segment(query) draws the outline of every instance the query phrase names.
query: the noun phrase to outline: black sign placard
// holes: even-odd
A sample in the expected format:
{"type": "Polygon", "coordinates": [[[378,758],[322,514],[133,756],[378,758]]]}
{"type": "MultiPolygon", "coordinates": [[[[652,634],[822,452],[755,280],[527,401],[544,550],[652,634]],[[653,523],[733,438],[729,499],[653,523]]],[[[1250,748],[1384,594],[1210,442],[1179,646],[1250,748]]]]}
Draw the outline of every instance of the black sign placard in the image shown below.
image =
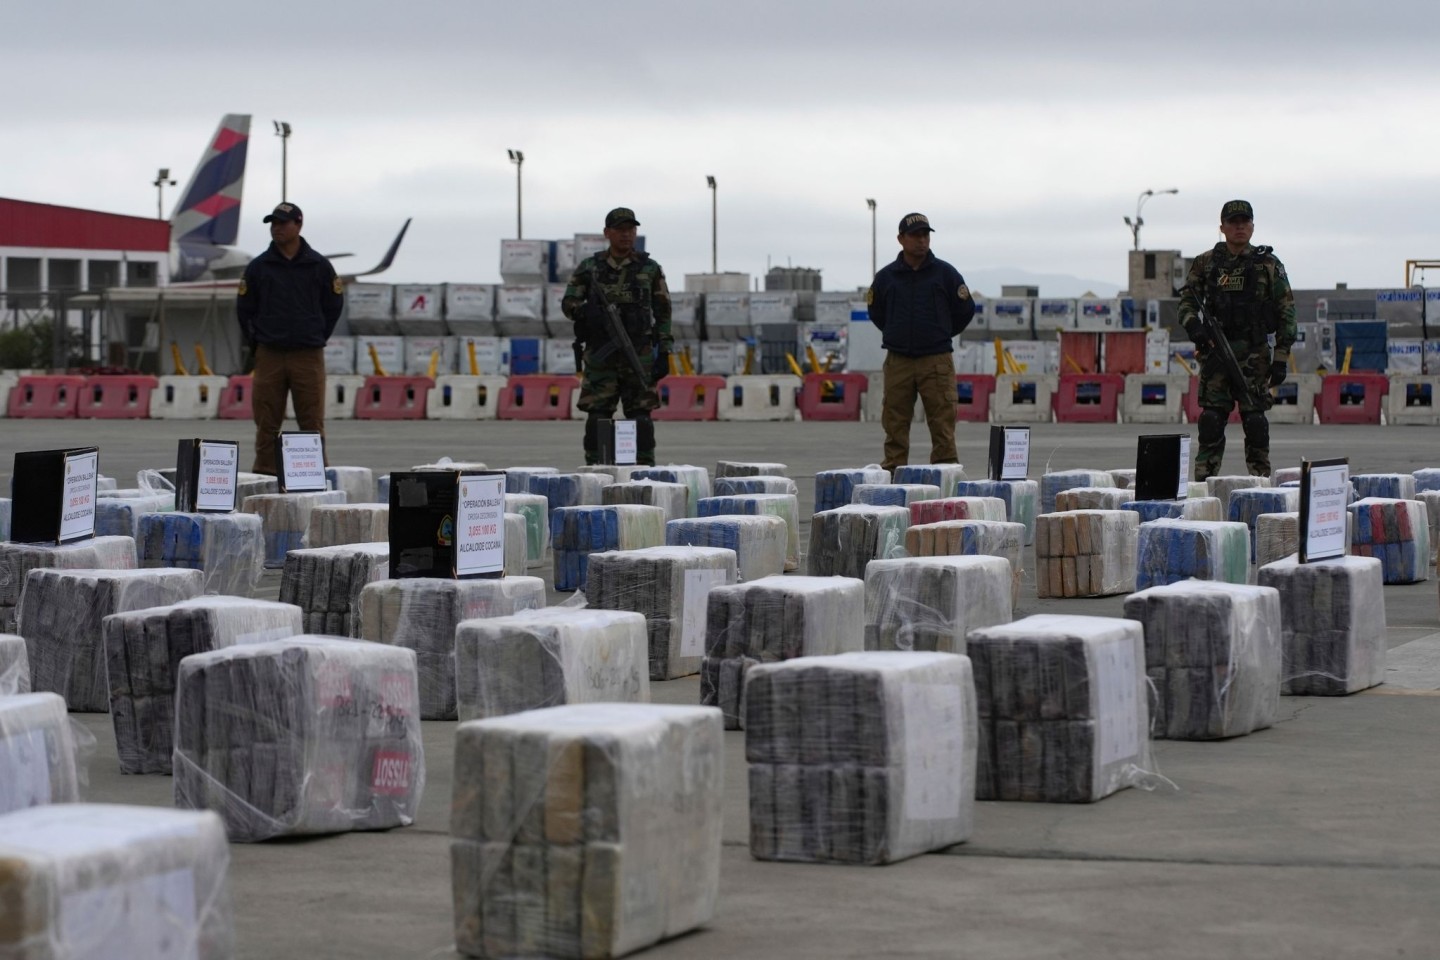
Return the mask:
{"type": "Polygon", "coordinates": [[[209,512],[224,513],[233,512],[236,506],[238,482],[239,446],[236,442],[198,439],[181,439],[178,444],[175,478],[176,510],[182,512],[209,512]]]}
{"type": "Polygon", "coordinates": [[[93,537],[95,528],[95,505],[99,475],[97,446],[65,450],[16,452],[13,466],[11,539],[16,542],[33,543],[66,543],[93,537]]]}
{"type": "Polygon", "coordinates": [[[1186,487],[1189,436],[1185,434],[1172,435],[1143,435],[1138,438],[1134,499],[1138,501],[1149,500],[1172,500],[1181,498],[1186,487]]]}
{"type": "Polygon", "coordinates": [[[1298,544],[1299,562],[1304,563],[1344,556],[1348,537],[1347,515],[1351,488],[1347,457],[1316,461],[1302,461],[1301,468],[1298,544]]]}
{"type": "Polygon", "coordinates": [[[987,477],[993,481],[1023,480],[1027,478],[1030,446],[1030,427],[993,425],[991,429],[987,467],[987,477]]]}
{"type": "MultiPolygon", "coordinates": [[[[461,484],[468,479],[498,477],[503,491],[504,471],[426,471],[392,472],[390,482],[389,519],[390,574],[394,579],[426,577],[450,579],[501,578],[504,572],[463,573],[459,571],[472,566],[461,557],[459,546],[467,540],[467,535],[456,527],[462,517],[461,484]]],[[[499,536],[503,551],[503,497],[501,493],[501,524],[496,534],[483,534],[486,540],[499,536]]]]}

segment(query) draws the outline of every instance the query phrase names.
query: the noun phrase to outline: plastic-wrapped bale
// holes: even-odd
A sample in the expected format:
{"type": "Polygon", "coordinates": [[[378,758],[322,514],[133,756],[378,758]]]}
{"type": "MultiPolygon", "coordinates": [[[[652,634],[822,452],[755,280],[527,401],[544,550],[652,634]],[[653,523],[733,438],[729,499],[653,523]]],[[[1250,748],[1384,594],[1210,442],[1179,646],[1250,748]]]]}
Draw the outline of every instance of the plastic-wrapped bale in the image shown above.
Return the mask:
{"type": "Polygon", "coordinates": [[[1006,560],[993,556],[929,556],[872,561],[866,569],[864,646],[866,650],[964,653],[966,635],[973,629],[1012,621],[1012,568],[1006,560]]]}
{"type": "Polygon", "coordinates": [[[263,574],[265,542],[261,518],[251,513],[162,513],[141,516],[138,544],[139,559],[141,568],[182,568],[198,570],[204,575],[202,593],[252,597],[263,574]]]}
{"type": "Polygon", "coordinates": [[[452,472],[475,471],[485,471],[490,469],[485,463],[474,461],[455,461],[448,457],[443,457],[434,462],[415,465],[409,468],[413,471],[448,471],[452,472]]]}
{"type": "Polygon", "coordinates": [[[1227,521],[1245,523],[1251,532],[1251,561],[1255,562],[1257,539],[1255,534],[1257,518],[1262,514],[1285,513],[1299,511],[1299,488],[1265,488],[1237,489],[1231,493],[1227,502],[1227,521]]]}
{"type": "Polygon", "coordinates": [[[1247,582],[1249,571],[1249,529],[1243,523],[1160,519],[1140,524],[1139,530],[1136,589],[1145,589],[1191,578],[1242,584],[1247,582]]]}
{"type": "Polygon", "coordinates": [[[525,466],[504,468],[506,487],[506,494],[530,494],[529,480],[532,476],[543,474],[556,474],[560,471],[553,467],[525,466]]]}
{"type": "Polygon", "coordinates": [[[595,506],[602,504],[602,488],[614,482],[612,478],[604,474],[580,473],[534,475],[530,479],[530,493],[546,497],[549,511],[553,514],[556,509],[564,507],[595,506]]]}
{"type": "Polygon", "coordinates": [[[265,568],[283,568],[287,551],[304,547],[304,536],[309,526],[309,515],[314,506],[325,504],[344,504],[346,495],[342,490],[308,493],[280,493],[251,496],[244,500],[241,508],[243,512],[260,515],[262,521],[265,547],[265,568]]]}
{"type": "Polygon", "coordinates": [[[240,472],[237,476],[237,485],[236,500],[237,504],[243,504],[245,499],[251,496],[274,495],[280,493],[277,478],[268,475],[240,472]]]}
{"type": "Polygon", "coordinates": [[[853,503],[862,505],[881,506],[897,506],[908,507],[915,502],[939,499],[941,495],[941,487],[924,484],[895,484],[858,484],[853,489],[853,503]]]}
{"type": "Polygon", "coordinates": [[[153,498],[165,498],[156,501],[162,511],[167,510],[173,510],[175,506],[173,489],[166,487],[150,487],[118,488],[107,491],[97,491],[97,500],[112,499],[132,499],[149,500],[153,498]]]}
{"type": "Polygon", "coordinates": [[[1425,505],[1426,510],[1431,557],[1431,563],[1434,564],[1440,548],[1440,490],[1428,490],[1417,493],[1414,499],[1425,505]]]}
{"type": "Polygon", "coordinates": [[[106,662],[102,628],[103,619],[112,614],[171,604],[201,595],[203,577],[199,571],[172,568],[140,570],[69,570],[37,569],[29,572],[20,609],[18,633],[25,638],[31,671],[32,690],[60,693],[71,711],[106,713],[109,709],[106,662]]]}
{"type": "Polygon", "coordinates": [[[627,482],[631,480],[635,472],[640,469],[649,469],[644,465],[591,464],[582,466],[576,468],[575,473],[590,473],[601,474],[609,477],[613,483],[627,482]]]}
{"type": "Polygon", "coordinates": [[[1040,497],[1039,506],[1039,513],[1052,513],[1056,511],[1056,497],[1061,491],[1079,487],[1110,487],[1114,484],[1108,470],[1076,469],[1043,474],[1039,482],[1040,497]]]}
{"type": "Polygon", "coordinates": [[[978,726],[970,658],[946,653],[866,652],[757,665],[747,674],[745,744],[748,765],[751,854],[755,859],[872,864],[889,863],[968,840],[973,828],[978,726]]]}
{"type": "Polygon", "coordinates": [[[33,808],[0,817],[0,902],[7,906],[0,918],[0,956],[19,960],[75,958],[192,958],[196,960],[226,960],[234,956],[234,929],[228,873],[230,857],[224,826],[214,814],[138,806],[67,803],[33,808]]]}
{"type": "Polygon", "coordinates": [[[1133,489],[1136,475],[1136,470],[1132,468],[1123,468],[1121,469],[1114,469],[1107,471],[1111,478],[1111,486],[1117,487],[1123,489],[1133,489]]]}
{"type": "Polygon", "coordinates": [[[1025,541],[1027,545],[1033,542],[1035,521],[1039,499],[1039,484],[1033,480],[999,481],[984,480],[980,481],[965,481],[957,485],[957,496],[980,497],[996,497],[1006,504],[1006,520],[1024,524],[1026,532],[1025,541]]]}
{"type": "Polygon", "coordinates": [[[524,515],[516,513],[504,513],[504,545],[502,569],[505,577],[523,576],[528,568],[528,522],[524,515]]]}
{"type": "MultiPolygon", "coordinates": [[[[74,803],[80,801],[75,742],[64,699],[54,693],[42,692],[0,696],[0,815],[35,806],[56,803],[74,803]]],[[[4,856],[0,852],[0,891],[4,885],[4,856]]],[[[5,948],[5,924],[0,922],[0,951],[5,948]]],[[[8,902],[0,895],[0,903],[8,902]]]]}
{"type": "Polygon", "coordinates": [[[329,489],[346,492],[347,503],[354,504],[376,503],[376,486],[373,470],[367,467],[351,466],[333,466],[325,468],[325,475],[329,489]]]}
{"type": "Polygon", "coordinates": [[[0,697],[30,693],[30,676],[27,651],[23,637],[15,634],[0,634],[0,697]]]}
{"type": "Polygon", "coordinates": [[[1255,518],[1254,539],[1254,548],[1257,566],[1262,566],[1298,552],[1298,512],[1263,514],[1255,518]]]}
{"type": "Polygon", "coordinates": [[[819,471],[815,478],[815,511],[818,512],[837,508],[852,503],[854,486],[865,484],[888,484],[891,480],[890,472],[876,464],[861,468],[849,468],[819,471]]]}
{"type": "Polygon", "coordinates": [[[700,499],[712,496],[711,478],[708,469],[702,466],[688,465],[666,465],[635,470],[631,475],[631,480],[652,480],[685,485],[689,491],[687,516],[696,517],[696,505],[700,499]]]}
{"type": "Polygon", "coordinates": [[[718,497],[739,496],[757,494],[788,494],[798,497],[798,488],[794,480],[787,477],[758,475],[742,477],[717,477],[714,482],[714,495],[718,497]]]}
{"type": "Polygon", "coordinates": [[[139,539],[140,518],[145,515],[174,509],[174,494],[157,494],[143,497],[127,498],[97,498],[95,505],[95,534],[101,536],[126,536],[139,539]]]}
{"type": "Polygon", "coordinates": [[[311,509],[308,526],[303,543],[306,548],[389,541],[388,515],[389,504],[364,503],[354,504],[319,504],[311,509]]]}
{"type": "Polygon", "coordinates": [[[1355,474],[1350,477],[1356,499],[1371,498],[1379,498],[1416,500],[1417,486],[1415,476],[1411,474],[1392,473],[1390,474],[1355,474]]]}
{"type": "Polygon", "coordinates": [[[1097,597],[1131,592],[1135,590],[1140,519],[1134,512],[1119,510],[1073,510],[1038,516],[1035,541],[1037,594],[1039,598],[1072,597],[1097,597]]]}
{"type": "Polygon", "coordinates": [[[553,556],[553,586],[558,591],[573,591],[583,588],[589,554],[608,550],[625,550],[664,545],[666,541],[666,523],[664,510],[653,506],[626,504],[609,506],[556,507],[551,516],[551,536],[553,556]]]}
{"type": "Polygon", "coordinates": [[[905,550],[911,557],[948,556],[988,556],[1001,557],[1010,563],[1012,608],[1018,605],[1024,567],[1024,525],[1004,521],[972,520],[955,520],[910,526],[906,531],[905,550]]]}
{"type": "Polygon", "coordinates": [[[1428,512],[1425,503],[1415,500],[1368,497],[1357,501],[1349,507],[1351,518],[1351,553],[1360,556],[1372,556],[1382,561],[1384,584],[1400,584],[1421,582],[1429,579],[1430,551],[1428,512]]]}
{"type": "Polygon", "coordinates": [[[1243,735],[1273,725],[1278,711],[1281,673],[1281,618],[1279,593],[1275,588],[1193,580],[1136,592],[1125,599],[1123,615],[1142,624],[1145,640],[1145,667],[1150,681],[1153,736],[1189,740],[1217,739],[1243,735]]]}
{"type": "Polygon", "coordinates": [[[647,629],[644,616],[636,612],[554,607],[528,610],[514,615],[462,621],[455,631],[456,671],[456,702],[460,720],[484,719],[536,709],[582,703],[605,702],[646,703],[650,700],[647,629]]]}
{"type": "Polygon", "coordinates": [[[966,646],[973,665],[979,718],[979,751],[976,799],[1057,802],[1093,802],[1130,785],[1151,766],[1148,701],[1143,630],[1136,621],[1103,617],[1036,615],[1015,622],[972,631],[966,646]]]}
{"type": "Polygon", "coordinates": [[[706,653],[701,665],[701,705],[721,707],[727,730],[743,727],[745,713],[743,697],[745,674],[752,664],[864,650],[865,586],[863,580],[837,576],[777,576],[731,586],[715,586],[709,592],[707,602],[706,653]]]}
{"type": "Polygon", "coordinates": [[[117,489],[118,485],[116,478],[106,476],[102,474],[97,476],[97,492],[102,491],[108,491],[117,489]]]}
{"type": "Polygon", "coordinates": [[[637,550],[591,554],[584,593],[591,609],[632,611],[645,616],[648,641],[649,674],[650,680],[667,680],[698,673],[704,651],[707,597],[711,587],[735,584],[739,575],[735,551],[727,548],[662,546],[637,550]]]}
{"type": "Polygon", "coordinates": [[[613,483],[602,490],[603,505],[636,504],[659,507],[663,510],[666,520],[681,519],[689,516],[689,490],[684,485],[646,480],[613,483]]]}
{"type": "Polygon", "coordinates": [[[433,578],[409,578],[368,583],[360,592],[358,635],[363,640],[407,648],[415,652],[418,672],[420,718],[427,720],[456,720],[456,630],[459,623],[477,618],[502,617],[546,606],[544,579],[528,575],[493,579],[456,580],[433,578]]]}
{"type": "Polygon", "coordinates": [[[136,541],[131,536],[101,537],[59,545],[0,542],[0,632],[15,632],[21,596],[29,571],[40,568],[63,569],[135,569],[137,565],[136,541]]]}
{"type": "Polygon", "coordinates": [[[1259,568],[1258,584],[1278,589],[1280,596],[1283,652],[1281,695],[1314,696],[1347,695],[1382,683],[1386,672],[1387,633],[1381,561],[1373,557],[1351,556],[1300,564],[1294,555],[1259,568]]]}
{"type": "Polygon", "coordinates": [[[12,501],[8,498],[0,498],[0,541],[8,541],[10,537],[12,506],[12,501]]]}
{"type": "Polygon", "coordinates": [[[1121,504],[1120,508],[1138,513],[1142,523],[1162,519],[1178,519],[1208,521],[1221,521],[1225,520],[1223,507],[1218,498],[1204,496],[1175,500],[1127,501],[1121,504]]]}
{"type": "Polygon", "coordinates": [[[292,550],[288,553],[282,575],[279,594],[279,601],[296,605],[301,609],[305,633],[352,637],[358,635],[358,616],[360,594],[366,584],[389,578],[389,546],[387,542],[292,550]]]}
{"type": "Polygon", "coordinates": [[[781,517],[787,524],[787,542],[784,570],[789,571],[798,570],[800,561],[799,540],[799,514],[798,497],[793,494],[772,493],[704,498],[696,505],[699,517],[768,515],[781,517]]]}
{"type": "Polygon", "coordinates": [[[1302,473],[1301,468],[1297,467],[1275,469],[1272,473],[1271,480],[1272,485],[1279,486],[1288,482],[1297,482],[1301,479],[1302,473]]]}
{"type": "Polygon", "coordinates": [[[808,558],[808,573],[813,576],[839,576],[863,579],[865,568],[870,560],[894,558],[904,549],[905,535],[909,525],[910,511],[904,506],[875,506],[853,504],[814,514],[811,522],[808,558]]]}
{"type": "Polygon", "coordinates": [[[377,478],[376,483],[376,493],[378,502],[389,504],[390,482],[390,474],[384,474],[377,478]]]}
{"type": "Polygon", "coordinates": [[[1004,501],[994,497],[974,497],[967,496],[914,501],[909,505],[911,525],[954,520],[975,520],[1004,521],[1008,518],[1004,501]]]}
{"type": "Polygon", "coordinates": [[[518,513],[526,519],[526,547],[527,567],[531,568],[544,565],[548,559],[550,550],[549,507],[546,498],[537,494],[506,492],[504,510],[508,513],[518,513]]]}
{"type": "Polygon", "coordinates": [[[1235,475],[1213,476],[1206,479],[1206,495],[1216,497],[1228,511],[1229,496],[1234,490],[1270,487],[1269,477],[1259,476],[1235,475]]]}
{"type": "Polygon", "coordinates": [[[211,596],[107,616],[102,625],[111,713],[121,774],[171,774],[175,735],[174,697],[180,661],[189,655],[242,644],[270,641],[304,633],[301,610],[292,604],[240,598],[211,596]]]}
{"type": "MultiPolygon", "coordinates": [[[[1207,481],[1191,481],[1187,483],[1187,499],[1192,500],[1214,496],[1211,492],[1207,481]]],[[[1217,497],[1216,498],[1221,504],[1221,510],[1224,510],[1226,501],[1217,497]]]]}
{"type": "Polygon", "coordinates": [[[252,842],[279,836],[389,828],[413,823],[425,780],[414,651],[402,648],[326,637],[301,636],[195,654],[181,662],[176,702],[175,805],[181,808],[211,808],[222,816],[231,841],[252,842]]]}
{"type": "Polygon", "coordinates": [[[1058,492],[1055,499],[1055,512],[1061,512],[1077,510],[1120,510],[1123,504],[1130,501],[1132,496],[1131,491],[1116,487],[1075,487],[1058,492]]]}
{"type": "Polygon", "coordinates": [[[783,573],[788,549],[788,526],[781,517],[766,516],[727,516],[669,521],[666,525],[666,546],[725,548],[735,552],[739,579],[748,582],[783,573]]]}
{"type": "Polygon", "coordinates": [[[1413,471],[1412,475],[1415,479],[1417,493],[1435,490],[1440,492],[1440,468],[1423,468],[1413,471]]]}
{"type": "Polygon", "coordinates": [[[764,476],[788,476],[788,468],[787,464],[768,462],[747,462],[722,460],[717,462],[714,475],[717,479],[723,477],[764,476]]]}
{"type": "Polygon", "coordinates": [[[940,497],[954,497],[957,483],[967,479],[963,467],[957,463],[939,463],[924,465],[918,464],[898,466],[894,472],[892,483],[932,485],[940,488],[940,497]]]}
{"type": "Polygon", "coordinates": [[[456,949],[470,957],[618,957],[711,921],[718,898],[721,851],[724,750],[720,719],[715,711],[698,707],[618,703],[564,706],[460,724],[456,734],[451,857],[456,949]]]}

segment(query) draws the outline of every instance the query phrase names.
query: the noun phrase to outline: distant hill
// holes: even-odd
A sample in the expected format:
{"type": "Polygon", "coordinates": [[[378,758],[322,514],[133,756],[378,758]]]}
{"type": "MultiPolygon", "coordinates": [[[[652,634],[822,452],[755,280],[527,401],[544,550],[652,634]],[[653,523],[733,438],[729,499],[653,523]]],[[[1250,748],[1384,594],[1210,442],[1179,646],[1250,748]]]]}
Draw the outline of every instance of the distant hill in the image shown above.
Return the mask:
{"type": "Polygon", "coordinates": [[[1090,294],[1100,297],[1114,297],[1122,288],[1117,284],[1060,273],[1037,273],[1018,268],[999,267],[962,270],[969,288],[987,297],[996,297],[1000,295],[1002,285],[1025,285],[1038,287],[1041,297],[1070,298],[1090,294]]]}

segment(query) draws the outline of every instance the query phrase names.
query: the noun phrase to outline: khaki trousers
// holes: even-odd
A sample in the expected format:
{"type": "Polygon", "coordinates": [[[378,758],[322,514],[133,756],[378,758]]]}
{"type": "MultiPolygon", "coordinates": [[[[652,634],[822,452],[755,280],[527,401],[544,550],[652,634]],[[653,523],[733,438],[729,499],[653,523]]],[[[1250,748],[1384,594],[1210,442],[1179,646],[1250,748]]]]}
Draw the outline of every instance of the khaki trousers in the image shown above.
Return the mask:
{"type": "Polygon", "coordinates": [[[273,475],[277,472],[275,443],[284,421],[287,393],[292,396],[299,430],[324,434],[324,405],[326,381],[323,348],[283,350],[261,344],[256,347],[252,390],[253,416],[256,427],[256,442],[252,472],[273,475]]]}
{"type": "Polygon", "coordinates": [[[883,466],[891,471],[908,463],[910,427],[917,395],[923,404],[931,438],[931,463],[957,463],[957,453],[955,440],[956,390],[953,355],[949,352],[921,357],[908,357],[888,352],[883,367],[883,385],[882,424],[885,434],[883,466]]]}

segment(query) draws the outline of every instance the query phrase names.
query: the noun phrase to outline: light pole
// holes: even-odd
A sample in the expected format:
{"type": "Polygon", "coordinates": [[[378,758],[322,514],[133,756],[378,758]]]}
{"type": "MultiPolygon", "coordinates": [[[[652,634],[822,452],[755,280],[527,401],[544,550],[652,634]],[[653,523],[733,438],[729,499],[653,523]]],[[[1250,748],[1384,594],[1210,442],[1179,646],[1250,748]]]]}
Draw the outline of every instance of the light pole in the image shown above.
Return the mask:
{"type": "Polygon", "coordinates": [[[273,121],[275,135],[282,139],[282,202],[288,201],[288,141],[292,131],[291,126],[288,122],[278,121],[273,121]]]}
{"type": "Polygon", "coordinates": [[[507,151],[510,162],[516,165],[517,215],[517,224],[516,239],[523,239],[522,202],[522,192],[521,175],[524,158],[523,151],[511,149],[507,151]]]}
{"type": "Polygon", "coordinates": [[[165,185],[176,186],[176,181],[170,178],[170,172],[169,168],[159,168],[157,176],[152,185],[157,188],[157,219],[163,220],[163,189],[165,185]]]}
{"type": "Polygon", "coordinates": [[[866,202],[872,216],[872,264],[871,269],[872,279],[876,272],[877,264],[877,251],[876,200],[872,198],[867,198],[866,202]]]}
{"type": "Polygon", "coordinates": [[[1124,222],[1131,230],[1133,239],[1134,249],[1139,251],[1139,234],[1144,222],[1141,216],[1141,211],[1146,201],[1151,197],[1157,195],[1178,194],[1178,188],[1170,188],[1157,191],[1149,188],[1138,195],[1137,202],[1137,208],[1133,223],[1130,217],[1124,217],[1124,222]]]}
{"type": "Polygon", "coordinates": [[[706,175],[707,185],[712,194],[712,275],[718,273],[718,235],[717,220],[718,214],[717,191],[717,181],[713,175],[706,175]]]}

